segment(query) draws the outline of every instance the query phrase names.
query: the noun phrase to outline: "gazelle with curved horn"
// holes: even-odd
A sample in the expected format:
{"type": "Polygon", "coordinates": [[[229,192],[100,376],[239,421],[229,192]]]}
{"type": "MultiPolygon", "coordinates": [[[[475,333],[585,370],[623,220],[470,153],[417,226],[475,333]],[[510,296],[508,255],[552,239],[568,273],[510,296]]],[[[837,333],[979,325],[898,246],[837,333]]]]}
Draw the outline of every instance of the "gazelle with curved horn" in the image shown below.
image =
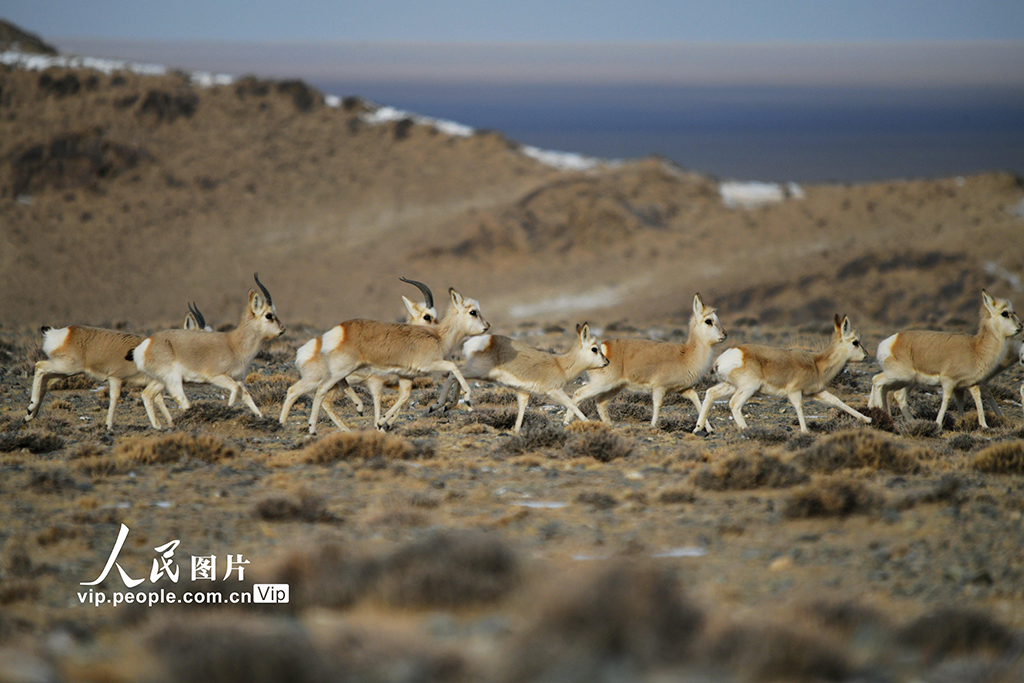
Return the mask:
{"type": "MultiPolygon", "coordinates": [[[[144,386],[152,382],[125,356],[143,341],[141,336],[108,329],[73,325],[65,328],[43,327],[43,350],[47,358],[36,363],[31,396],[25,420],[30,421],[37,416],[50,382],[53,378],[85,374],[99,381],[107,381],[109,386],[109,401],[106,422],[107,430],[112,429],[115,409],[124,384],[144,386]]],[[[183,330],[210,330],[194,302],[184,318],[183,330]]],[[[155,400],[167,423],[171,425],[171,417],[161,393],[155,396],[155,400]]]]}
{"type": "Polygon", "coordinates": [[[149,337],[126,355],[139,370],[154,380],[143,392],[143,401],[153,427],[159,429],[152,404],[153,398],[165,388],[184,410],[191,406],[183,390],[183,382],[214,384],[229,391],[228,405],[232,405],[240,392],[247,406],[258,416],[262,414],[241,381],[263,342],[283,334],[286,328],[279,320],[269,292],[254,273],[260,292],[250,289],[248,296],[248,304],[242,314],[240,324],[231,332],[201,332],[193,330],[165,330],[149,337]]]}
{"type": "Polygon", "coordinates": [[[207,324],[203,315],[194,302],[189,304],[189,311],[186,315],[184,320],[183,329],[190,330],[208,331],[213,331],[212,327],[207,324]]]}
{"type": "MultiPolygon", "coordinates": [[[[309,341],[298,350],[295,363],[300,373],[302,386],[295,384],[297,396],[317,388],[329,375],[326,358],[322,353],[322,336],[309,341]]],[[[362,415],[366,407],[353,388],[353,384],[364,384],[370,392],[374,409],[374,425],[381,429],[387,425],[381,423],[381,396],[386,382],[396,376],[390,373],[380,374],[368,368],[364,368],[349,375],[345,383],[345,393],[356,406],[357,412],[362,415]]],[[[424,301],[421,305],[402,296],[407,312],[407,323],[412,325],[435,326],[439,323],[431,290],[423,283],[402,277],[401,281],[414,285],[423,293],[424,301]]],[[[397,376],[399,388],[398,407],[407,402],[412,390],[412,379],[397,376]]],[[[343,424],[333,410],[333,392],[325,398],[323,408],[335,425],[343,424]]]]}
{"type": "MultiPolygon", "coordinates": [[[[301,379],[288,390],[282,409],[280,420],[285,425],[291,406],[300,395],[316,388],[309,420],[309,434],[315,434],[320,409],[326,395],[339,382],[361,368],[370,368],[376,371],[411,378],[437,372],[453,372],[470,402],[470,388],[455,363],[447,359],[453,350],[464,338],[486,332],[490,327],[481,314],[479,303],[449,288],[451,304],[445,316],[436,327],[388,323],[359,319],[347,321],[331,329],[320,338],[320,351],[326,358],[328,372],[325,378],[316,383],[301,379]]],[[[380,420],[385,423],[391,422],[402,405],[397,402],[380,420]]],[[[342,420],[334,420],[339,429],[349,430],[342,420]]]]}

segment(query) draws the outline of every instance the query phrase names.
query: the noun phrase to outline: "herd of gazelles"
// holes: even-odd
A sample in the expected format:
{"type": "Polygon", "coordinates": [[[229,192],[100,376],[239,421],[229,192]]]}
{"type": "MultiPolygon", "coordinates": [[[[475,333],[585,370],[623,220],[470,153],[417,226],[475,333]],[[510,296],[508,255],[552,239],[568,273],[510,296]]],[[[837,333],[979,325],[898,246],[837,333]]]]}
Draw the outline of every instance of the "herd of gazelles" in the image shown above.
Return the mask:
{"type": "MultiPolygon", "coordinates": [[[[495,383],[515,390],[519,408],[514,430],[519,433],[531,394],[545,396],[566,408],[565,424],[575,417],[587,420],[578,405],[594,397],[600,419],[610,424],[608,405],[627,386],[652,392],[652,426],[657,426],[664,397],[669,392],[681,392],[699,411],[694,433],[713,432],[707,413],[714,402],[727,397],[737,428],[747,428],[741,407],[756,393],[787,397],[794,407],[802,432],[808,432],[802,406],[803,398],[816,398],[869,424],[872,420],[825,389],[849,361],[862,361],[867,354],[848,318],[836,316],[830,345],[819,352],[745,344],[730,348],[714,360],[712,349],[728,337],[713,308],[706,306],[698,293],[694,298],[688,338],[683,344],[637,339],[611,339],[602,343],[591,335],[587,322],[576,326],[577,342],[568,353],[556,355],[504,336],[490,335],[478,302],[449,289],[450,306],[444,318],[439,318],[428,286],[401,278],[422,290],[424,303],[415,303],[403,296],[409,322],[400,324],[361,319],[346,321],[304,344],[295,355],[300,379],[288,389],[279,419],[283,426],[297,397],[314,391],[308,433],[315,434],[321,406],[340,430],[350,429],[332,408],[332,390],[341,383],[361,415],[365,408],[351,385],[365,383],[373,399],[375,426],[388,429],[411,394],[413,378],[434,373],[450,373],[429,413],[458,405],[460,388],[471,411],[469,378],[495,383]],[[380,399],[387,379],[398,377],[399,398],[382,417],[380,399]],[[713,367],[720,381],[710,388],[701,402],[695,387],[713,367]],[[590,380],[570,397],[564,387],[586,372],[590,380]],[[449,359],[462,341],[463,367],[449,359]]],[[[192,304],[182,329],[165,330],[146,338],[107,329],[79,326],[42,329],[45,359],[36,363],[27,422],[36,416],[51,379],[83,373],[110,384],[106,428],[112,428],[115,408],[123,383],[143,386],[142,400],[153,428],[161,429],[154,406],[158,406],[169,427],[173,421],[162,397],[165,389],[184,410],[190,406],[183,383],[209,383],[229,390],[228,406],[239,396],[257,416],[263,416],[241,381],[263,343],[284,333],[270,294],[257,276],[239,325],[229,332],[213,332],[192,304]]],[[[942,387],[941,405],[936,420],[941,429],[950,398],[954,396],[961,412],[964,389],[973,397],[981,427],[987,428],[981,391],[987,381],[1024,358],[1021,342],[1012,339],[1023,329],[1010,301],[993,297],[983,290],[979,330],[973,335],[917,330],[901,331],[880,342],[876,355],[883,371],[874,376],[868,406],[888,410],[888,394],[894,391],[903,415],[910,420],[907,389],[917,386],[942,387]]],[[[1003,416],[994,399],[991,407],[1003,416]]]]}

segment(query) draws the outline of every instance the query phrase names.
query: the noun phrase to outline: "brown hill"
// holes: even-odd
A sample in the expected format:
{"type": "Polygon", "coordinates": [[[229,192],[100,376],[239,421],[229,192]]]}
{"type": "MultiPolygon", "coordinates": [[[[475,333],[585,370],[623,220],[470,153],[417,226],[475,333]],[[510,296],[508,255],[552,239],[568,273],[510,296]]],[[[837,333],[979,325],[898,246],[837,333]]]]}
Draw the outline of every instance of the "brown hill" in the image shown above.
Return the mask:
{"type": "Polygon", "coordinates": [[[651,158],[587,171],[560,171],[530,158],[497,133],[455,137],[409,120],[371,125],[361,117],[367,106],[354,97],[333,108],[305,84],[245,78],[230,85],[198,87],[184,74],[157,76],[53,68],[44,73],[0,66],[0,308],[6,325],[126,322],[134,327],[174,324],[189,300],[196,300],[214,323],[234,322],[254,270],[268,284],[284,320],[324,326],[352,316],[398,317],[399,274],[423,279],[440,291],[451,284],[482,301],[489,319],[501,326],[527,319],[651,322],[686,318],[694,290],[719,307],[725,321],[743,318],[778,324],[822,323],[838,310],[851,314],[861,327],[944,323],[972,327],[981,286],[1001,295],[1018,296],[1024,255],[1017,246],[1024,223],[1015,208],[1024,194],[1019,178],[997,173],[968,178],[804,187],[805,196],[749,210],[724,207],[716,181],[651,158]]]}

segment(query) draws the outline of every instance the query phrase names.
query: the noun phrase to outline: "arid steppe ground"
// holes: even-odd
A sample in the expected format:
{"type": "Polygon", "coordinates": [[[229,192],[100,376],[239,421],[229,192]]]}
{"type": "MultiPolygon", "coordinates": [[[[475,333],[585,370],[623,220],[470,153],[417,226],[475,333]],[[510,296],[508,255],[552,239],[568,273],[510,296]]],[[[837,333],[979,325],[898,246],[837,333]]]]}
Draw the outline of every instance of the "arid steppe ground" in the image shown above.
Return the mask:
{"type": "MultiPolygon", "coordinates": [[[[303,84],[248,80],[202,89],[183,75],[154,76],[55,69],[39,72],[0,67],[0,669],[0,680],[179,681],[372,681],[679,680],[1020,681],[1024,676],[1024,424],[1017,367],[991,382],[1004,416],[980,431],[974,409],[936,429],[937,395],[919,390],[911,398],[920,421],[876,419],[868,428],[821,404],[806,404],[812,434],[801,436],[788,402],[757,396],[745,409],[751,428],[739,434],[723,405],[713,409],[714,435],[694,436],[694,407],[675,396],[653,429],[648,394],[626,392],[611,406],[616,425],[561,424],[561,413],[534,399],[522,435],[510,434],[516,403],[508,390],[480,385],[473,410],[425,417],[439,378],[417,380],[412,404],[386,436],[339,397],[339,411],[356,431],[341,434],[325,419],[316,438],[305,435],[308,400],[300,401],[283,429],[276,421],[299,345],[347,317],[399,318],[403,275],[477,298],[494,332],[518,336],[543,349],[567,350],[575,323],[586,320],[603,336],[685,340],[693,293],[716,307],[733,343],[824,346],[834,313],[848,313],[872,354],[880,340],[906,325],[974,332],[982,288],[1021,304],[1021,179],[997,172],[975,177],[802,187],[805,196],[750,209],[724,207],[716,180],[651,159],[575,172],[544,166],[495,132],[456,138],[412,121],[370,124],[358,99],[331,108],[303,84]],[[34,422],[23,421],[43,325],[94,324],[145,333],[180,324],[188,302],[196,300],[215,328],[236,322],[255,270],[268,286],[288,331],[261,351],[245,380],[265,415],[257,418],[208,387],[187,387],[196,404],[167,432],[150,431],[137,389],[123,394],[114,430],[105,431],[106,391],[82,376],[57,383],[34,422]],[[254,583],[289,584],[288,604],[95,606],[78,598],[105,566],[122,523],[131,529],[117,561],[143,592],[250,592],[254,583]],[[150,580],[159,547],[173,540],[179,580],[150,580]],[[217,581],[191,581],[190,556],[218,557],[217,581]],[[222,579],[228,555],[246,558],[244,580],[222,579]]],[[[832,389],[845,402],[864,410],[875,362],[850,363],[832,389]]],[[[114,568],[99,588],[108,596],[128,590],[114,568]]]]}

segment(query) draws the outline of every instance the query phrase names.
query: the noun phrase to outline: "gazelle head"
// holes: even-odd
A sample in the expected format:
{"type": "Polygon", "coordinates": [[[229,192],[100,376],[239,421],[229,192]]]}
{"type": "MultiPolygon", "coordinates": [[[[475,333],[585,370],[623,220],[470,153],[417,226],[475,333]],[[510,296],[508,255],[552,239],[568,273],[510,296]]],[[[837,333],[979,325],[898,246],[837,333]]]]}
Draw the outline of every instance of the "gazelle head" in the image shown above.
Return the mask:
{"type": "Polygon", "coordinates": [[[249,324],[255,326],[261,339],[270,339],[281,335],[285,332],[286,328],[279,320],[269,292],[258,278],[258,273],[254,273],[254,278],[261,292],[250,289],[248,296],[248,306],[243,314],[242,324],[249,324]]]}
{"type": "Polygon", "coordinates": [[[693,306],[693,313],[690,324],[691,334],[696,334],[707,340],[709,345],[716,345],[726,340],[727,334],[719,320],[715,309],[704,304],[699,293],[694,295],[693,306]]]}
{"type": "Polygon", "coordinates": [[[580,344],[578,352],[585,360],[585,369],[597,369],[605,367],[609,364],[609,360],[606,356],[602,345],[599,340],[592,336],[590,332],[589,323],[585,322],[581,324],[577,324],[576,329],[580,344]]]}
{"type": "Polygon", "coordinates": [[[982,307],[981,316],[982,326],[989,325],[998,336],[1006,338],[1014,336],[1022,331],[1022,323],[1014,312],[1012,302],[1006,299],[998,299],[991,296],[986,291],[982,289],[982,307]]]}
{"type": "Polygon", "coordinates": [[[839,314],[835,314],[834,321],[833,344],[837,346],[845,357],[850,361],[861,361],[865,359],[867,354],[860,340],[859,334],[853,328],[847,316],[840,317],[839,314]]]}
{"type": "Polygon", "coordinates": [[[408,321],[410,324],[423,325],[437,325],[439,321],[431,290],[423,283],[401,277],[400,280],[413,285],[420,289],[424,297],[424,304],[416,303],[403,296],[402,299],[408,312],[408,321]]]}
{"type": "Polygon", "coordinates": [[[491,325],[483,319],[479,302],[473,298],[464,297],[452,288],[448,288],[451,300],[451,306],[445,317],[445,322],[452,320],[457,326],[464,336],[471,336],[486,333],[491,325]]]}
{"type": "Polygon", "coordinates": [[[199,310],[194,302],[189,304],[189,313],[187,313],[184,320],[183,329],[189,330],[212,331],[212,327],[207,324],[203,315],[199,310]]]}

